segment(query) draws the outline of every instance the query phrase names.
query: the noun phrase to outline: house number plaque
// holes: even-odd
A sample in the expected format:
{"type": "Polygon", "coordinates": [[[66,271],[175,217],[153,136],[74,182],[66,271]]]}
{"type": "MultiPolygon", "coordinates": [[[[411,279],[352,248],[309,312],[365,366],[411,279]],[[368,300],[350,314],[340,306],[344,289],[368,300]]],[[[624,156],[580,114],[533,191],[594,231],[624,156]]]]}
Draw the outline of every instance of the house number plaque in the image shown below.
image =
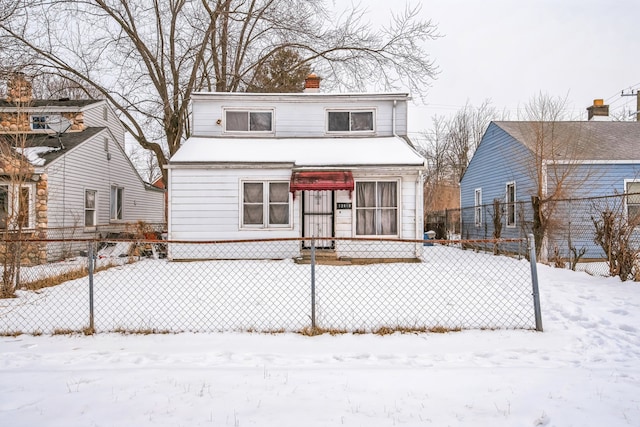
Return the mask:
{"type": "Polygon", "coordinates": [[[352,203],[337,203],[337,209],[352,209],[352,203]]]}

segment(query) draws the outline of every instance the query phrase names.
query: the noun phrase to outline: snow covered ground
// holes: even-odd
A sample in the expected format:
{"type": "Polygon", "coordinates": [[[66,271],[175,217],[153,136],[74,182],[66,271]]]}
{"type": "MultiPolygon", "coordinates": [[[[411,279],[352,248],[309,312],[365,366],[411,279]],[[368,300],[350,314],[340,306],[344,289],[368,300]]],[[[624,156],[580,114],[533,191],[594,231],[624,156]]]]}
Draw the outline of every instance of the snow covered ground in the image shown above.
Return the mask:
{"type": "Polygon", "coordinates": [[[640,289],[639,283],[538,266],[544,333],[520,330],[473,330],[443,334],[345,335],[308,337],[290,333],[269,335],[244,333],[143,335],[100,334],[93,336],[35,336],[0,337],[0,426],[363,426],[638,426],[640,422],[640,289]]]}

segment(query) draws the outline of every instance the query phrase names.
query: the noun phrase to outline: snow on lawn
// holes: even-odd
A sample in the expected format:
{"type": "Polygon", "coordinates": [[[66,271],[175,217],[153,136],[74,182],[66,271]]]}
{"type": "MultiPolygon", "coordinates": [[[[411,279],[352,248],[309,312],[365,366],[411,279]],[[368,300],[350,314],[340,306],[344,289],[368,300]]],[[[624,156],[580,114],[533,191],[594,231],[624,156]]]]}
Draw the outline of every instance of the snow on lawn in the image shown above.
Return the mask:
{"type": "Polygon", "coordinates": [[[545,333],[522,330],[472,330],[443,334],[345,335],[308,337],[296,334],[210,333],[206,334],[126,335],[116,334],[0,337],[0,423],[4,426],[332,426],[580,426],[640,426],[640,288],[637,283],[538,266],[545,333]]]}
{"type": "MultiPolygon", "coordinates": [[[[444,246],[434,246],[425,251],[423,262],[340,266],[320,265],[316,266],[316,324],[322,328],[347,331],[372,331],[383,327],[468,329],[473,328],[535,328],[530,267],[529,261],[502,257],[444,246]]],[[[132,264],[121,265],[96,274],[94,280],[94,327],[99,332],[152,330],[177,332],[258,331],[299,331],[311,325],[311,269],[309,265],[295,264],[293,260],[271,261],[226,261],[172,262],[162,259],[145,259],[132,264]]],[[[56,330],[82,331],[89,325],[89,283],[87,277],[35,292],[17,291],[18,298],[0,301],[0,332],[9,333],[14,331],[50,333],[56,330]]],[[[108,256],[98,263],[113,262],[108,256]]]]}

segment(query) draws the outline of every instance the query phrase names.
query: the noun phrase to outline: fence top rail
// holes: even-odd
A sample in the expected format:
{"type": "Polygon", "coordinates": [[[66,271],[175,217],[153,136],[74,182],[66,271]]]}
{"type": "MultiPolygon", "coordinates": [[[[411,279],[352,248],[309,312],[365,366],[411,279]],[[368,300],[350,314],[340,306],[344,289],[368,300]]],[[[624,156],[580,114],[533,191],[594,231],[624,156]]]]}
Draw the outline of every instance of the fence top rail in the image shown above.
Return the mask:
{"type": "Polygon", "coordinates": [[[505,243],[522,242],[528,240],[524,238],[475,239],[409,239],[387,238],[355,237],[357,238],[345,237],[325,237],[321,238],[299,237],[293,238],[240,239],[210,240],[172,240],[140,238],[103,238],[81,239],[52,239],[32,238],[0,240],[6,242],[41,243],[56,243],[83,242],[88,244],[92,242],[125,243],[158,243],[181,244],[219,244],[242,243],[276,242],[295,241],[324,241],[328,240],[337,241],[367,242],[412,243],[423,243],[425,242],[443,244],[482,243],[505,243]]]}

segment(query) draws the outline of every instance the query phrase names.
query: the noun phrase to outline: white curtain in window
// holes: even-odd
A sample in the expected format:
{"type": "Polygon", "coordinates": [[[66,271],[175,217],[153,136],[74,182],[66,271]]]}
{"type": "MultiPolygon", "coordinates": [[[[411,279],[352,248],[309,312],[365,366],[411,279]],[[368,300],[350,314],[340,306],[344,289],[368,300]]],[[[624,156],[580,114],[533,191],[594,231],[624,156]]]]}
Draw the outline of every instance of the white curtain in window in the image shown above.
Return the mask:
{"type": "Polygon", "coordinates": [[[288,183],[269,183],[269,224],[278,225],[285,225],[289,223],[289,208],[288,204],[289,196],[289,187],[288,183]]]}
{"type": "Polygon", "coordinates": [[[243,216],[243,224],[248,225],[252,225],[263,224],[263,183],[245,183],[243,189],[243,199],[244,203],[243,216]]]}
{"type": "Polygon", "coordinates": [[[397,182],[359,182],[356,187],[356,235],[396,235],[398,219],[397,216],[397,182]]]}

